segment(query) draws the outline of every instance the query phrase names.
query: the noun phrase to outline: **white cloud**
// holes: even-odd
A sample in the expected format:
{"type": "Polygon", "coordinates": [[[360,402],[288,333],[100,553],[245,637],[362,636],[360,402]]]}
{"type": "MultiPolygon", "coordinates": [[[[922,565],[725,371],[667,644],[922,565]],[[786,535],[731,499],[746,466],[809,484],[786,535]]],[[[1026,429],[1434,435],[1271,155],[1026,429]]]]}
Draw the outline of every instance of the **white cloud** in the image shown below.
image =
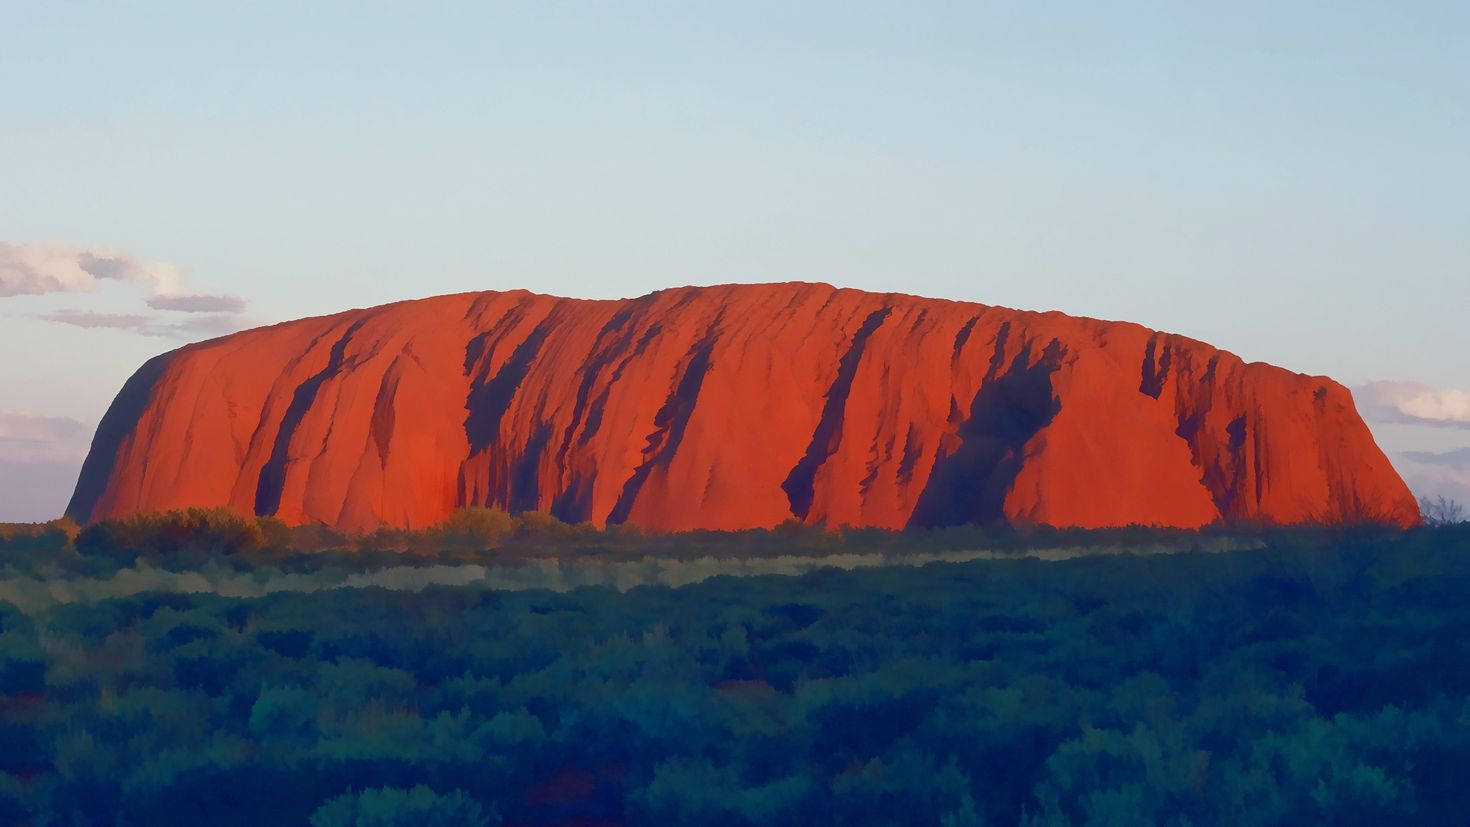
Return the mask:
{"type": "Polygon", "coordinates": [[[130,284],[147,291],[149,306],[159,310],[206,313],[243,312],[245,300],[234,296],[186,293],[182,291],[182,270],[170,263],[141,259],[118,249],[48,244],[15,244],[0,242],[0,297],[62,293],[95,293],[104,280],[130,284]]]}
{"type": "Polygon", "coordinates": [[[1432,425],[1446,427],[1470,428],[1470,392],[1456,389],[1441,389],[1415,382],[1386,381],[1370,383],[1355,389],[1354,394],[1358,407],[1364,417],[1377,422],[1432,425]]]}
{"type": "Polygon", "coordinates": [[[70,292],[95,292],[102,280],[113,280],[142,286],[155,296],[179,293],[181,278],[180,270],[172,264],[142,260],[118,250],[106,248],[89,248],[41,244],[11,244],[0,241],[0,296],[70,292]]]}
{"type": "Polygon", "coordinates": [[[125,283],[145,290],[147,306],[164,314],[107,313],[76,309],[62,309],[33,317],[81,328],[101,328],[127,330],[141,335],[188,339],[208,338],[234,332],[254,325],[245,315],[246,300],[231,295],[182,292],[182,270],[173,264],[141,259],[117,249],[46,244],[13,244],[0,241],[0,298],[24,295],[97,292],[103,282],[125,283]],[[193,314],[177,321],[170,313],[193,314]]]}

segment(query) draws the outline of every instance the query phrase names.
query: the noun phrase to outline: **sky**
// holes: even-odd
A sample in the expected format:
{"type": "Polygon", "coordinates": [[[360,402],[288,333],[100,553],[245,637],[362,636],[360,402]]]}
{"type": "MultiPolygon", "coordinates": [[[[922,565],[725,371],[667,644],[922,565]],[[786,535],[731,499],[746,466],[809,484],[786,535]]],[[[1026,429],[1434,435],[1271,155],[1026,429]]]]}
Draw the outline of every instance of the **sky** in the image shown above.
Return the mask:
{"type": "Polygon", "coordinates": [[[1139,322],[1354,387],[1370,425],[1417,492],[1470,498],[1470,232],[1470,5],[1461,2],[1009,3],[126,3],[0,1],[0,520],[48,519],[64,507],[92,429],[125,379],[152,354],[243,327],[434,294],[513,287],[583,297],[627,297],[682,284],[804,280],[1139,322]]]}

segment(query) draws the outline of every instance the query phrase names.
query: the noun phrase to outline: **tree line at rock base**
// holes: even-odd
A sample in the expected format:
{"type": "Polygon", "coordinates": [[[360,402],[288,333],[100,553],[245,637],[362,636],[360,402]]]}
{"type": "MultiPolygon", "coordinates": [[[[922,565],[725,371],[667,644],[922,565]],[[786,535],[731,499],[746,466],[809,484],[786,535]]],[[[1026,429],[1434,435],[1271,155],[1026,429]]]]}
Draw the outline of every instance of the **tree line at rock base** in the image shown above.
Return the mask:
{"type": "MultiPolygon", "coordinates": [[[[822,527],[791,520],[769,529],[653,533],[625,524],[566,523],[545,512],[508,513],[497,508],[458,508],[440,523],[420,530],[387,528],[352,536],[318,525],[290,526],[273,517],[245,516],[223,508],[192,508],[159,513],[138,513],[81,527],[66,518],[41,524],[0,524],[0,564],[49,576],[101,575],[140,563],[177,571],[222,564],[241,570],[268,567],[291,571],[308,571],[328,565],[362,568],[402,565],[508,563],[552,557],[559,559],[633,560],[648,558],[752,558],[785,555],[821,556],[851,553],[902,554],[978,550],[1013,553],[1044,548],[1073,548],[1087,551],[1216,549],[1260,542],[1335,543],[1340,536],[1396,537],[1404,530],[1381,525],[1215,526],[1195,531],[1142,526],[1090,530],[1018,525],[967,525],[898,531],[873,528],[822,527]]],[[[1435,520],[1432,525],[1450,525],[1457,521],[1435,520]]]]}

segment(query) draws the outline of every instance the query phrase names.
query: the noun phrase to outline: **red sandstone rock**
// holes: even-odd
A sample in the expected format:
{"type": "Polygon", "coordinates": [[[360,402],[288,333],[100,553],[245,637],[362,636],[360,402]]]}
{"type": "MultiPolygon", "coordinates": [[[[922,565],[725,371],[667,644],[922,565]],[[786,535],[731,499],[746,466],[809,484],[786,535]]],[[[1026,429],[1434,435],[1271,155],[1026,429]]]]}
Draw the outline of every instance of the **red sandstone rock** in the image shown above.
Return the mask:
{"type": "Polygon", "coordinates": [[[808,523],[889,527],[995,521],[1089,527],[1135,524],[1195,527],[1217,522],[1418,522],[1417,506],[1337,383],[1239,359],[1200,342],[1127,324],[807,283],[671,289],[624,301],[577,300],[517,292],[451,295],[275,325],[185,347],[150,361],[128,382],[101,424],[68,512],[84,522],[140,510],[220,506],[351,531],[431,525],[462,504],[548,510],[568,521],[628,522],[656,530],[768,527],[794,516],[808,523]]]}

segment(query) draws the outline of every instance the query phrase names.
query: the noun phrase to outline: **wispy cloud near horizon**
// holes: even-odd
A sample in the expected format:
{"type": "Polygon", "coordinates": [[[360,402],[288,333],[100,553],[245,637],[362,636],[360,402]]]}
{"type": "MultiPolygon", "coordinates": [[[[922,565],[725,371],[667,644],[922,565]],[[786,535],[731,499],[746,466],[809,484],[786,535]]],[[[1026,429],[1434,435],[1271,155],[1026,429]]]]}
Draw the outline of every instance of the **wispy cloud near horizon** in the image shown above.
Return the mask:
{"type": "Polygon", "coordinates": [[[86,451],[93,431],[92,427],[78,420],[65,417],[42,416],[0,411],[0,461],[15,461],[34,462],[56,460],[80,460],[86,451]]]}
{"type": "Polygon", "coordinates": [[[236,296],[211,294],[178,294],[176,295],[156,295],[147,300],[148,306],[153,309],[194,313],[242,313],[246,308],[245,300],[236,296]]]}
{"type": "Polygon", "coordinates": [[[70,496],[89,446],[94,428],[87,423],[67,417],[43,416],[0,410],[0,521],[42,521],[60,516],[70,496]]]}
{"type": "Polygon", "coordinates": [[[77,310],[61,310],[37,315],[32,317],[84,329],[111,329],[128,331],[146,336],[186,339],[211,338],[228,334],[253,326],[253,322],[235,313],[215,313],[194,315],[178,321],[171,321],[152,315],[105,313],[77,310]]]}
{"type": "Polygon", "coordinates": [[[1399,381],[1380,381],[1354,388],[1354,395],[1361,414],[1371,421],[1394,424],[1411,424],[1470,429],[1470,392],[1457,389],[1436,388],[1423,383],[1399,381]]]}
{"type": "Polygon", "coordinates": [[[1422,451],[1411,451],[1401,452],[1393,456],[1394,464],[1416,496],[1432,499],[1441,497],[1464,504],[1470,504],[1470,448],[1461,448],[1442,452],[1422,451]]]}
{"type": "Polygon", "coordinates": [[[32,317],[86,329],[118,329],[143,335],[186,339],[222,335],[251,326],[253,322],[243,315],[247,307],[245,299],[233,295],[184,292],[182,268],[170,263],[143,259],[118,249],[54,244],[20,244],[0,242],[0,298],[28,295],[97,293],[105,281],[131,285],[144,291],[146,306],[163,314],[108,313],[77,309],[65,309],[36,314],[32,317]],[[176,312],[190,317],[179,320],[169,316],[176,312]]]}

